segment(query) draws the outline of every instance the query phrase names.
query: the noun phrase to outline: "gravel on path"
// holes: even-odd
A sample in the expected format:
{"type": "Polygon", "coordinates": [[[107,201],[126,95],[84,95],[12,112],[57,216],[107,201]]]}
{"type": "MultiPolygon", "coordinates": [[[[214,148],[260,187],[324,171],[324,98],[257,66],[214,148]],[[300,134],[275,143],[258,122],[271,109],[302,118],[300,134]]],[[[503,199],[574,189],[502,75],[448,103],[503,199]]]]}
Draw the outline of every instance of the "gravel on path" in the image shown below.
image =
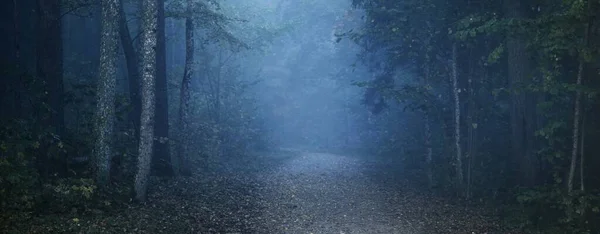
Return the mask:
{"type": "Polygon", "coordinates": [[[468,208],[456,205],[444,199],[423,193],[411,186],[408,180],[402,176],[401,165],[394,160],[371,157],[348,156],[324,153],[315,153],[289,149],[274,152],[255,154],[242,157],[228,157],[204,161],[192,177],[180,177],[172,179],[152,178],[148,201],[144,204],[131,203],[119,210],[39,216],[5,233],[212,233],[316,233],[407,234],[460,233],[473,234],[490,233],[516,233],[502,230],[497,217],[484,209],[468,208]]]}
{"type": "MultiPolygon", "coordinates": [[[[265,187],[262,204],[265,208],[261,214],[261,219],[266,221],[265,226],[274,233],[394,233],[402,234],[437,233],[490,233],[494,229],[499,229],[494,217],[485,217],[480,210],[467,210],[463,207],[456,207],[434,199],[411,188],[402,176],[400,165],[392,160],[343,156],[324,153],[299,152],[295,157],[286,160],[277,167],[261,171],[257,178],[265,187]]],[[[271,155],[275,160],[278,155],[271,155]]]]}

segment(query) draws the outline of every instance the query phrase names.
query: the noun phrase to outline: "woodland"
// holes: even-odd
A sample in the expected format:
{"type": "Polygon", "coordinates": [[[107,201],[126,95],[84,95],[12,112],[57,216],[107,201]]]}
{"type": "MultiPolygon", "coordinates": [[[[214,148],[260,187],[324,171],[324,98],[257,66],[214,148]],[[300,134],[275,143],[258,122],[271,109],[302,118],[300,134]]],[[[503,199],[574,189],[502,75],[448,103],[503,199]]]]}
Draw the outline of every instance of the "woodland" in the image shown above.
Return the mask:
{"type": "MultiPolygon", "coordinates": [[[[394,160],[400,166],[391,170],[382,167],[373,173],[392,173],[408,181],[400,187],[418,194],[404,199],[403,206],[414,208],[431,198],[453,209],[434,208],[434,213],[413,213],[415,222],[425,226],[444,220],[436,230],[392,233],[600,233],[600,173],[600,147],[593,143],[600,139],[600,18],[600,1],[594,0],[256,0],[6,0],[0,2],[0,76],[0,233],[229,233],[235,227],[234,233],[293,233],[269,227],[266,219],[253,220],[255,210],[267,209],[246,205],[259,198],[260,186],[240,180],[259,180],[268,166],[311,156],[297,151],[362,156],[376,161],[394,160]],[[484,221],[471,210],[481,210],[495,221],[484,221]]],[[[293,211],[310,205],[281,205],[293,211]]],[[[314,233],[346,233],[322,229],[314,233]]]]}

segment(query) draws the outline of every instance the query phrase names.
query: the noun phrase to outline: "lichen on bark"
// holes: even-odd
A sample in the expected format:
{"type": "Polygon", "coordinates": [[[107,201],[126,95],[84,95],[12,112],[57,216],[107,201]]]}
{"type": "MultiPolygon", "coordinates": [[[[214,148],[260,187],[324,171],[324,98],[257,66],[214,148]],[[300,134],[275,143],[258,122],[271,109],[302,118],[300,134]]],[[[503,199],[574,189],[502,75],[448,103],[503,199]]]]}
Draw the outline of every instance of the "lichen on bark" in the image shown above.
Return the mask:
{"type": "Polygon", "coordinates": [[[97,95],[97,104],[95,116],[94,127],[96,138],[94,152],[97,183],[102,186],[108,183],[110,175],[110,161],[112,153],[112,137],[114,129],[115,107],[115,90],[117,74],[118,34],[118,24],[114,19],[118,17],[118,0],[107,0],[101,2],[102,14],[102,25],[101,34],[99,80],[97,95]]]}
{"type": "Polygon", "coordinates": [[[155,100],[156,61],[157,29],[157,7],[156,0],[142,0],[142,33],[141,37],[142,45],[141,63],[142,67],[141,102],[142,106],[141,110],[140,133],[139,150],[137,166],[137,170],[135,178],[135,187],[136,199],[142,202],[146,200],[147,183],[151,164],[154,140],[154,122],[155,100]]]}

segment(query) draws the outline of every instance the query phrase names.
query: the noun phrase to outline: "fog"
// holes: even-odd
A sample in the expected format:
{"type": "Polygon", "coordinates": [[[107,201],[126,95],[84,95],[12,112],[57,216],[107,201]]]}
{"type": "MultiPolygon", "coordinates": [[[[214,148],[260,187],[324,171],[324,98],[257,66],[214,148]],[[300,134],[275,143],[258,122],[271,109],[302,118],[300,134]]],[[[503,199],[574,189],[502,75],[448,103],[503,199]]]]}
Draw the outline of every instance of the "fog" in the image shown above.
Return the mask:
{"type": "Polygon", "coordinates": [[[0,230],[9,233],[439,233],[596,233],[598,229],[600,174],[594,172],[600,163],[595,142],[599,139],[600,33],[597,2],[589,0],[540,1],[370,0],[0,0],[0,76],[0,230]]]}
{"type": "MultiPolygon", "coordinates": [[[[355,84],[371,80],[383,70],[366,67],[385,60],[385,56],[371,55],[367,58],[360,57],[361,47],[342,34],[361,29],[365,17],[362,11],[351,6],[351,2],[342,0],[324,2],[320,1],[226,1],[220,4],[219,10],[226,15],[233,16],[233,21],[225,26],[232,34],[246,44],[247,48],[239,50],[233,44],[224,49],[220,43],[216,46],[208,42],[197,52],[198,64],[195,68],[201,71],[196,77],[196,93],[206,92],[208,84],[201,70],[208,63],[223,70],[229,78],[250,86],[244,94],[255,101],[254,105],[259,114],[258,118],[269,148],[299,148],[317,150],[335,150],[374,146],[378,134],[368,131],[370,122],[377,121],[378,116],[372,114],[364,104],[364,89],[355,84]]],[[[167,66],[174,69],[174,75],[182,71],[185,57],[185,47],[183,19],[167,19],[167,27],[169,57],[167,66]]],[[[201,36],[195,40],[201,45],[206,38],[201,36]]],[[[407,80],[397,76],[400,85],[407,80]]],[[[204,34],[211,34],[205,30],[204,34]]]]}

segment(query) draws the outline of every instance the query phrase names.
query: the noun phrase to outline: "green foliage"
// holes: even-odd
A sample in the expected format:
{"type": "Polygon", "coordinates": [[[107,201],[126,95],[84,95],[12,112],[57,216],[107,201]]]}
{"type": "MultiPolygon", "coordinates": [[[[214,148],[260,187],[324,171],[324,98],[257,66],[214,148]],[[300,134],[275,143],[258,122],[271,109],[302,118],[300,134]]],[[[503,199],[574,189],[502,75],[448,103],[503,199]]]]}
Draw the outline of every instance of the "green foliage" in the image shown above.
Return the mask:
{"type": "Polygon", "coordinates": [[[13,121],[0,125],[0,201],[0,210],[28,210],[34,207],[36,196],[36,188],[39,183],[39,176],[34,166],[37,154],[42,144],[46,145],[45,139],[40,135],[34,135],[28,121],[13,121]]]}
{"type": "Polygon", "coordinates": [[[86,209],[96,192],[96,185],[92,179],[86,179],[82,178],[78,179],[70,178],[61,178],[57,180],[43,185],[43,201],[41,206],[48,210],[55,212],[70,212],[73,208],[78,209],[86,209]]]}
{"type": "MultiPolygon", "coordinates": [[[[23,153],[17,153],[16,155],[4,156],[0,159],[0,210],[4,211],[9,210],[27,210],[33,208],[35,204],[35,195],[34,191],[36,187],[38,175],[37,174],[30,165],[30,159],[27,159],[23,153]]],[[[0,145],[2,154],[6,154],[8,150],[4,142],[0,145]]]]}
{"type": "Polygon", "coordinates": [[[522,190],[517,196],[517,200],[521,206],[522,211],[529,215],[519,222],[524,227],[530,228],[534,227],[537,228],[542,227],[549,230],[560,230],[564,233],[592,233],[590,232],[599,226],[594,221],[600,211],[600,198],[593,193],[579,192],[573,195],[566,194],[562,188],[555,186],[547,186],[538,188],[522,190]]]}
{"type": "Polygon", "coordinates": [[[41,208],[46,204],[51,205],[47,208],[53,211],[65,211],[64,207],[81,205],[80,201],[89,200],[93,195],[95,187],[90,179],[81,178],[77,179],[59,178],[63,176],[75,174],[75,170],[82,171],[87,169],[70,168],[68,173],[62,165],[71,163],[65,156],[68,151],[72,152],[71,144],[64,142],[57,136],[50,133],[40,133],[31,128],[32,124],[26,121],[18,121],[11,123],[5,123],[0,130],[0,146],[0,188],[0,210],[7,211],[28,211],[41,208]],[[42,171],[49,174],[44,177],[37,172],[42,171]]]}
{"type": "Polygon", "coordinates": [[[488,56],[487,58],[487,62],[491,64],[498,62],[502,55],[505,51],[505,48],[503,44],[501,44],[495,48],[488,56]]]}
{"type": "MultiPolygon", "coordinates": [[[[566,196],[564,186],[570,163],[573,144],[573,107],[576,91],[582,91],[586,100],[597,105],[597,76],[590,71],[596,68],[599,48],[595,43],[585,41],[586,36],[591,35],[590,41],[597,37],[596,33],[589,34],[588,23],[593,22],[591,29],[597,31],[595,2],[574,0],[543,2],[523,2],[510,9],[496,1],[483,1],[481,5],[470,2],[435,1],[405,1],[355,0],[353,5],[365,11],[365,28],[342,36],[353,35],[356,42],[364,48],[364,54],[371,55],[380,60],[371,64],[372,57],[365,56],[366,64],[377,70],[382,67],[379,63],[392,67],[414,62],[420,76],[426,74],[424,68],[428,68],[429,79],[424,87],[399,85],[393,88],[378,88],[381,94],[402,104],[394,108],[400,108],[412,105],[414,110],[424,110],[437,120],[431,130],[440,137],[433,142],[436,179],[437,184],[452,184],[452,159],[446,155],[454,154],[449,133],[453,116],[447,114],[450,104],[436,98],[437,94],[445,95],[453,91],[447,80],[451,73],[451,45],[460,41],[457,65],[460,89],[459,99],[470,102],[465,105],[461,127],[468,131],[469,121],[476,117],[478,139],[462,138],[468,150],[471,141],[478,150],[474,158],[465,157],[472,172],[472,193],[487,198],[497,199],[500,190],[504,196],[517,196],[522,208],[519,223],[539,228],[564,229],[558,233],[587,232],[598,229],[593,224],[597,216],[594,211],[598,201],[593,192],[566,196]],[[538,117],[535,135],[528,144],[535,145],[536,175],[543,187],[517,193],[513,190],[519,183],[520,177],[511,178],[523,162],[509,152],[511,128],[523,124],[510,118],[514,107],[513,100],[536,103],[535,112],[538,117]],[[512,63],[508,52],[517,52],[529,57],[530,63],[514,67],[527,74],[516,81],[506,67],[512,63]],[[575,85],[580,61],[587,62],[583,75],[584,85],[575,85]],[[525,47],[525,51],[516,51],[511,48],[515,43],[525,47]],[[507,38],[517,39],[507,44],[507,38]],[[544,220],[533,219],[539,216],[544,220]]],[[[405,158],[422,158],[422,149],[415,152],[403,153],[405,158]]],[[[380,146],[389,152],[403,152],[400,147],[380,146]]],[[[368,89],[375,88],[369,81],[355,84],[368,89]]],[[[403,124],[384,122],[385,126],[397,128],[403,124]]],[[[589,145],[589,139],[585,150],[596,152],[597,148],[589,145]]],[[[588,135],[595,131],[588,127],[582,131],[588,135]]],[[[421,139],[412,139],[413,144],[423,144],[421,139]]],[[[417,160],[413,168],[425,164],[417,160]]],[[[586,162],[591,155],[586,151],[586,162]]],[[[391,137],[400,133],[387,133],[391,137]]],[[[421,129],[413,133],[420,134],[421,129]]]]}

